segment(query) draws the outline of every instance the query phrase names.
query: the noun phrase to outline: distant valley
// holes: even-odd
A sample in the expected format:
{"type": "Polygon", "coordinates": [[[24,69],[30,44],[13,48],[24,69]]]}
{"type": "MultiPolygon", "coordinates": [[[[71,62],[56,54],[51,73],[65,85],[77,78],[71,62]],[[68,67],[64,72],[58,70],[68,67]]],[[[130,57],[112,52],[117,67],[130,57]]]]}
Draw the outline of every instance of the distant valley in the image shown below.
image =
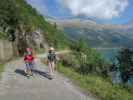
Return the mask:
{"type": "Polygon", "coordinates": [[[119,25],[105,24],[100,24],[95,21],[90,19],[76,18],[57,19],[54,18],[47,18],[48,21],[52,23],[56,23],[58,27],[59,28],[63,30],[66,34],[68,38],[72,40],[76,40],[82,38],[87,41],[90,46],[93,47],[124,47],[133,48],[133,44],[132,46],[133,40],[133,21],[131,21],[127,23],[119,25]]]}

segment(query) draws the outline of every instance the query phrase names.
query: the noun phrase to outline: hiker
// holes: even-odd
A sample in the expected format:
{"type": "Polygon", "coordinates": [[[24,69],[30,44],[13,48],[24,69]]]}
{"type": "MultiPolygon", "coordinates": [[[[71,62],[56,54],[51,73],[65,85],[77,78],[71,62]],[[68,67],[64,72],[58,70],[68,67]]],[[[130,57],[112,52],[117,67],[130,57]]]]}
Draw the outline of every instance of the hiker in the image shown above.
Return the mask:
{"type": "Polygon", "coordinates": [[[24,60],[26,65],[25,74],[26,72],[27,76],[32,76],[33,75],[32,71],[33,67],[34,59],[32,52],[32,48],[26,48],[26,52],[24,56],[24,60]]]}
{"type": "Polygon", "coordinates": [[[52,77],[54,75],[54,71],[56,59],[56,55],[53,47],[52,46],[49,50],[47,58],[48,59],[48,63],[49,73],[52,77]]]}

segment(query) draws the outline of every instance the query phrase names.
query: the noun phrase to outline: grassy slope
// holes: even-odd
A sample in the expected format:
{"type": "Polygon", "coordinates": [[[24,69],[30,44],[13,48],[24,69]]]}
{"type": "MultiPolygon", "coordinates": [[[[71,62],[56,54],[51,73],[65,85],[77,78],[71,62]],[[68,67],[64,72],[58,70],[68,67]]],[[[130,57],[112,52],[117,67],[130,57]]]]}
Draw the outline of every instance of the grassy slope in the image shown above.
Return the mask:
{"type": "Polygon", "coordinates": [[[23,16],[23,19],[29,22],[33,29],[41,28],[43,32],[44,37],[47,41],[50,44],[56,47],[57,48],[65,48],[63,47],[67,46],[67,41],[63,32],[60,31],[55,28],[54,25],[51,24],[44,20],[46,19],[41,15],[33,8],[29,5],[23,0],[15,0],[15,1],[19,8],[20,12],[20,16],[23,16]]]}
{"type": "MultiPolygon", "coordinates": [[[[9,27],[14,29],[14,31],[16,27],[20,32],[19,35],[23,35],[21,33],[22,30],[27,32],[27,34],[32,32],[38,29],[40,29],[42,30],[41,34],[42,33],[46,41],[50,44],[56,47],[57,48],[62,48],[66,46],[67,46],[67,41],[65,37],[63,32],[59,31],[55,26],[47,22],[44,17],[37,12],[36,9],[32,8],[29,4],[27,4],[26,0],[11,0],[7,1],[5,0],[2,4],[1,2],[0,11],[1,13],[0,13],[2,17],[0,17],[0,24],[3,26],[0,26],[1,27],[5,28],[9,27]],[[8,10],[7,12],[7,9],[11,9],[11,8],[14,10],[8,10]],[[6,5],[7,6],[2,6],[2,5],[6,5]],[[20,28],[21,25],[21,30],[20,28]],[[12,13],[13,12],[15,13],[12,13]]],[[[0,38],[4,36],[1,33],[0,32],[0,38]]],[[[2,3],[2,0],[1,1],[2,3]]]]}
{"type": "Polygon", "coordinates": [[[114,86],[109,82],[99,76],[91,75],[84,76],[77,73],[72,69],[65,67],[63,67],[60,63],[57,68],[58,71],[62,73],[66,76],[70,78],[75,84],[79,86],[88,93],[90,93],[90,92],[95,95],[99,97],[100,98],[102,99],[100,100],[133,100],[133,96],[132,93],[125,89],[119,86],[114,86]]]}

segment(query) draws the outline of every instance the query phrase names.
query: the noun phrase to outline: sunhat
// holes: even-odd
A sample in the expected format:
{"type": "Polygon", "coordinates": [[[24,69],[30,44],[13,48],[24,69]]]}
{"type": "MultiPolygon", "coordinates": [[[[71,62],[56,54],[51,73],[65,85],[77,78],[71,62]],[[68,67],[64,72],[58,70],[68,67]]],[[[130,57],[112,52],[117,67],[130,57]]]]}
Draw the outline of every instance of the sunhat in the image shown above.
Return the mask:
{"type": "Polygon", "coordinates": [[[54,48],[52,47],[50,47],[49,50],[54,51],[54,48]]]}

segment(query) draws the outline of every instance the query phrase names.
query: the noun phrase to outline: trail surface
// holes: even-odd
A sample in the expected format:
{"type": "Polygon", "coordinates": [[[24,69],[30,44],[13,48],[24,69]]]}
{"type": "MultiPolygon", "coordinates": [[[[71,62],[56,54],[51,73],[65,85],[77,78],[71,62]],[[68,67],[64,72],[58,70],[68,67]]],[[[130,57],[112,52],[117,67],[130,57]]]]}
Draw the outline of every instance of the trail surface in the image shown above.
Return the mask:
{"type": "Polygon", "coordinates": [[[25,66],[22,59],[21,59],[14,61],[10,62],[5,65],[5,70],[2,74],[2,76],[0,80],[0,100],[95,100],[90,96],[88,96],[79,91],[75,86],[73,86],[69,79],[66,78],[56,72],[55,78],[51,80],[49,78],[47,71],[47,66],[41,63],[39,59],[36,59],[35,72],[34,76],[29,79],[25,76],[24,71],[23,71],[25,66]]]}

